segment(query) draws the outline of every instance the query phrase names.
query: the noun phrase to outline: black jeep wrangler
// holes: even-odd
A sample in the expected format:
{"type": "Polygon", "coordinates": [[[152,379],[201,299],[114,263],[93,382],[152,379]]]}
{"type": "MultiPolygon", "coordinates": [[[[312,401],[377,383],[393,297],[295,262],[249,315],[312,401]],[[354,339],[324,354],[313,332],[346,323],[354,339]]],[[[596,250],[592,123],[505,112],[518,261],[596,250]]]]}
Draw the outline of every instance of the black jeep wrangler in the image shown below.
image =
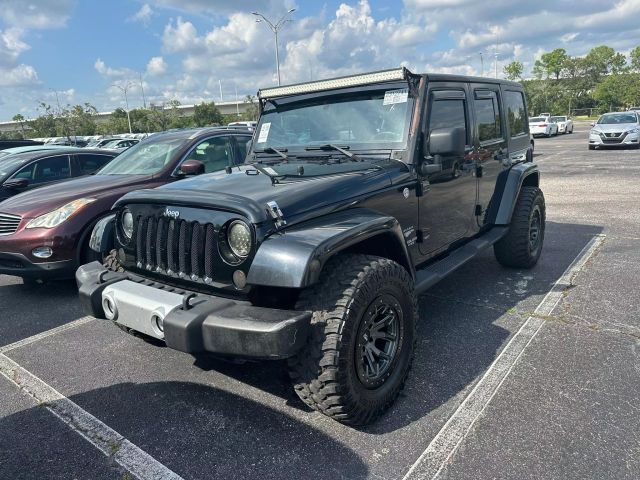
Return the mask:
{"type": "Polygon", "coordinates": [[[97,224],[90,241],[93,249],[108,254],[105,265],[95,262],[81,267],[76,274],[81,296],[91,315],[114,321],[119,327],[165,341],[168,347],[185,352],[258,359],[287,359],[294,388],[304,403],[339,421],[357,426],[373,421],[391,405],[403,386],[412,361],[417,318],[416,296],[492,245],[498,262],[508,267],[531,268],[540,256],[545,232],[545,204],[530,147],[526,105],[521,85],[507,81],[444,75],[416,75],[404,68],[263,90],[259,92],[261,115],[245,165],[156,188],[129,193],[115,203],[113,215],[97,224]]]}

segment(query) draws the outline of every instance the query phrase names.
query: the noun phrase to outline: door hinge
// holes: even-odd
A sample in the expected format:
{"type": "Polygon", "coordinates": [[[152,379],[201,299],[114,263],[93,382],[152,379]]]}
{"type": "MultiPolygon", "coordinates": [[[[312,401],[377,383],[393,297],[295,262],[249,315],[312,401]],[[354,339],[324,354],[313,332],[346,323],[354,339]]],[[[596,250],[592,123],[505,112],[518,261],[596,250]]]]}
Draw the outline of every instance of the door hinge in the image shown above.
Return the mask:
{"type": "Polygon", "coordinates": [[[419,229],[417,229],[416,232],[416,243],[423,243],[424,241],[424,234],[423,230],[419,229]]]}
{"type": "Polygon", "coordinates": [[[481,216],[482,214],[482,208],[480,204],[476,204],[475,207],[475,216],[481,216]]]}

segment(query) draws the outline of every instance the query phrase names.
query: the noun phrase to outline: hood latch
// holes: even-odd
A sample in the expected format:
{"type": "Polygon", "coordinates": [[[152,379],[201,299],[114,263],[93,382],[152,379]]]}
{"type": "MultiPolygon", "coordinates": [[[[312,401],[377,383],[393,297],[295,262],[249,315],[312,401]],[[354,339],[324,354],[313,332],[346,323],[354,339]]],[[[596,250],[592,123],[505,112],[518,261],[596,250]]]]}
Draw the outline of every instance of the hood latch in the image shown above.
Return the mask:
{"type": "Polygon", "coordinates": [[[273,220],[277,228],[280,228],[287,224],[285,220],[284,221],[284,216],[276,201],[267,202],[267,209],[273,220]]]}

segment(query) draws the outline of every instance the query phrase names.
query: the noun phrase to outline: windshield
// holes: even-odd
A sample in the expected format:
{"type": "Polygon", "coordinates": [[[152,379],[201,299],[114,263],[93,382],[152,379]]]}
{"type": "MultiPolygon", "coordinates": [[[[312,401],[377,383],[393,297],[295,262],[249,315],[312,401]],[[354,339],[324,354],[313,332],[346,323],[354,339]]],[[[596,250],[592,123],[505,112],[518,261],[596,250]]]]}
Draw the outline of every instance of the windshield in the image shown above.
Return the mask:
{"type": "Polygon", "coordinates": [[[161,137],[138,143],[125,151],[116,157],[102,169],[97,173],[101,175],[149,175],[156,174],[174,159],[175,152],[188,140],[181,138],[174,138],[168,139],[161,137]]]}
{"type": "Polygon", "coordinates": [[[4,158],[0,157],[0,182],[3,182],[5,180],[27,161],[26,159],[21,156],[12,158],[5,156],[4,158]]]}
{"type": "Polygon", "coordinates": [[[305,147],[333,144],[356,149],[400,149],[406,146],[413,101],[408,95],[408,89],[368,91],[357,95],[323,97],[304,102],[297,102],[276,107],[268,101],[259,123],[254,147],[257,152],[273,147],[295,149],[301,150],[305,147]]]}
{"type": "Polygon", "coordinates": [[[600,118],[597,123],[600,124],[621,124],[638,123],[638,119],[635,114],[629,114],[623,113],[621,114],[606,114],[601,117],[600,118]]]}
{"type": "Polygon", "coordinates": [[[551,121],[555,123],[560,122],[564,122],[568,119],[566,117],[562,116],[557,116],[555,117],[551,117],[551,121]]]}
{"type": "Polygon", "coordinates": [[[547,122],[547,117],[535,117],[529,119],[529,123],[536,123],[543,122],[547,122]]]}

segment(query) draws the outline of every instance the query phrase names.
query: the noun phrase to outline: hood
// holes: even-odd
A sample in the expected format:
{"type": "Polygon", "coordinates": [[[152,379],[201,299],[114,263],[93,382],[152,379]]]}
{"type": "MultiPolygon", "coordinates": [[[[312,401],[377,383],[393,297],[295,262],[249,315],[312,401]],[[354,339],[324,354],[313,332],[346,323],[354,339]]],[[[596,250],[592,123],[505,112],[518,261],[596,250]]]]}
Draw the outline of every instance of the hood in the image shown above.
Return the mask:
{"type": "Polygon", "coordinates": [[[76,199],[87,197],[97,198],[99,200],[107,200],[111,198],[112,203],[122,195],[151,181],[152,177],[145,175],[95,175],[70,180],[30,190],[12,197],[0,203],[0,212],[14,214],[29,218],[36,217],[60,207],[76,199]]]}
{"type": "Polygon", "coordinates": [[[247,170],[255,170],[250,166],[244,166],[228,174],[223,172],[203,175],[153,189],[140,190],[127,195],[118,201],[117,205],[129,203],[149,203],[200,207],[234,211],[244,215],[256,224],[267,219],[267,202],[276,201],[288,224],[295,220],[304,219],[306,213],[312,212],[315,217],[323,210],[337,210],[342,206],[352,204],[356,199],[391,185],[389,168],[362,170],[350,173],[330,174],[321,176],[288,178],[274,184],[267,174],[246,174],[247,170]]]}
{"type": "Polygon", "coordinates": [[[624,124],[597,124],[591,129],[605,133],[614,132],[623,132],[628,131],[632,129],[640,127],[639,123],[628,123],[624,124]]]}

